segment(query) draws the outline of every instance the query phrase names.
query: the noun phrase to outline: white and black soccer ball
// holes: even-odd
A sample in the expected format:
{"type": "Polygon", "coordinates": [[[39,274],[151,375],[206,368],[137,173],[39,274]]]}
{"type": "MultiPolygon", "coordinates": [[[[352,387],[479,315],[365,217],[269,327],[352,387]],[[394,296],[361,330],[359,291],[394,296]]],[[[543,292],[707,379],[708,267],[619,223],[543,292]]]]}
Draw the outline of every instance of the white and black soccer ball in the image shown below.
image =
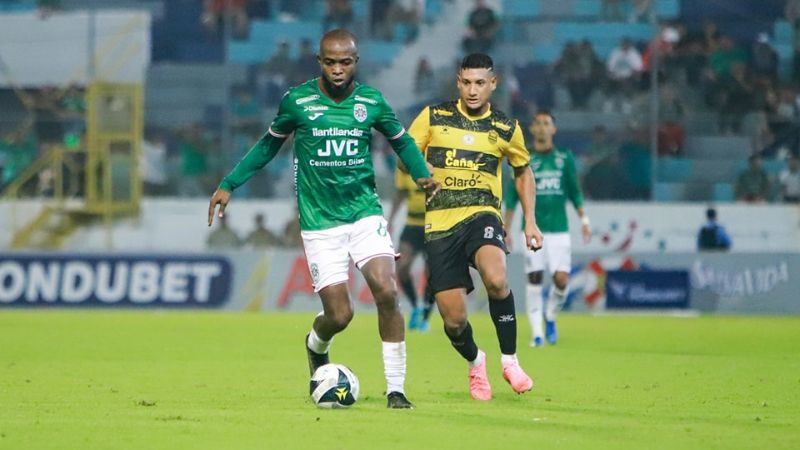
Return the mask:
{"type": "Polygon", "coordinates": [[[311,399],[318,407],[327,409],[336,408],[348,408],[356,402],[359,394],[359,381],[355,374],[349,369],[341,364],[335,364],[331,363],[319,367],[312,376],[310,382],[311,399]]]}

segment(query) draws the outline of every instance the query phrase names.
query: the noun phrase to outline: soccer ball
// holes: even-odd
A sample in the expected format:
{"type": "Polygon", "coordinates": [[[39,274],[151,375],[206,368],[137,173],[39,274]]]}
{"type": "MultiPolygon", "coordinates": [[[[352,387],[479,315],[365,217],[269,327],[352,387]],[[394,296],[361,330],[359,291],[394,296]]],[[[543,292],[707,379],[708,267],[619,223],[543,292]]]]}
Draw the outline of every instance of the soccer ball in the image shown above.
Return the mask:
{"type": "Polygon", "coordinates": [[[330,363],[319,367],[312,376],[310,382],[311,399],[318,407],[328,409],[348,408],[356,402],[359,394],[359,381],[355,374],[348,368],[340,364],[334,364],[330,363]]]}

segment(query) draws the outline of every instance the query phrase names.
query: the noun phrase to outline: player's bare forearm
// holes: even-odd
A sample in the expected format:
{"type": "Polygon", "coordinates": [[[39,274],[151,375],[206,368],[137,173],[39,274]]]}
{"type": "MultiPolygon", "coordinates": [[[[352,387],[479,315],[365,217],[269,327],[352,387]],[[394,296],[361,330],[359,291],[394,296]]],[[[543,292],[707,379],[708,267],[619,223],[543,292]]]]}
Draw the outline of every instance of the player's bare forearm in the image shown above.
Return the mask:
{"type": "Polygon", "coordinates": [[[515,187],[522,207],[525,224],[524,232],[526,239],[526,246],[530,249],[535,251],[541,248],[543,241],[542,235],[536,223],[535,214],[535,186],[533,173],[529,166],[514,169],[515,181],[515,187]]]}
{"type": "Polygon", "coordinates": [[[220,218],[224,216],[224,212],[230,200],[231,193],[219,187],[214,193],[211,198],[209,205],[208,212],[208,226],[212,225],[214,216],[218,205],[219,209],[218,215],[220,218]]]}

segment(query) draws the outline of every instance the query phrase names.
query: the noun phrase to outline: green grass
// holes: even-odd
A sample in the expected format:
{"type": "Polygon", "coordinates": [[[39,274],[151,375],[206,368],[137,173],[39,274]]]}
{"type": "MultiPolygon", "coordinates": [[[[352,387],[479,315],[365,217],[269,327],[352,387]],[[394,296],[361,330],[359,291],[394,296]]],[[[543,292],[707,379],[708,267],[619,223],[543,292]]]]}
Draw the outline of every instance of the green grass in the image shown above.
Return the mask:
{"type": "Polygon", "coordinates": [[[479,345],[487,351],[495,398],[486,404],[468,398],[466,363],[452,350],[437,321],[429,334],[408,334],[409,368],[407,392],[419,409],[411,411],[386,410],[376,316],[361,313],[333,345],[332,359],[350,366],[361,379],[361,399],[351,410],[328,411],[315,408],[307,397],[307,366],[301,342],[310,325],[313,314],[29,312],[9,311],[0,313],[0,448],[137,448],[192,449],[204,448],[333,449],[430,448],[443,449],[658,448],[669,449],[800,449],[800,318],[702,317],[688,320],[664,317],[598,317],[562,315],[559,346],[532,350],[525,345],[528,324],[521,322],[519,355],[523,365],[537,382],[532,393],[516,396],[501,378],[498,345],[488,316],[476,314],[472,319],[479,345]]]}

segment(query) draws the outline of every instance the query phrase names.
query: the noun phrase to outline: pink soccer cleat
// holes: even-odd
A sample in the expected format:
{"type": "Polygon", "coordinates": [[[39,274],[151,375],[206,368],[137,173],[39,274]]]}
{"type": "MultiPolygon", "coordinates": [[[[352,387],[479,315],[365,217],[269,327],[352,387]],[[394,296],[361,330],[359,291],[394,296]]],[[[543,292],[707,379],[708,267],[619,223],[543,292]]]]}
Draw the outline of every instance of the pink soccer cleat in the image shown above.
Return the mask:
{"type": "Polygon", "coordinates": [[[491,400],[492,396],[492,390],[488,379],[486,367],[486,354],[480,350],[479,355],[483,355],[483,361],[480,365],[470,368],[469,373],[469,379],[470,393],[473,399],[477,400],[486,401],[491,400]]]}
{"type": "Polygon", "coordinates": [[[513,390],[519,394],[529,391],[533,388],[533,380],[523,371],[518,362],[504,364],[503,369],[503,377],[511,386],[513,390]]]}

